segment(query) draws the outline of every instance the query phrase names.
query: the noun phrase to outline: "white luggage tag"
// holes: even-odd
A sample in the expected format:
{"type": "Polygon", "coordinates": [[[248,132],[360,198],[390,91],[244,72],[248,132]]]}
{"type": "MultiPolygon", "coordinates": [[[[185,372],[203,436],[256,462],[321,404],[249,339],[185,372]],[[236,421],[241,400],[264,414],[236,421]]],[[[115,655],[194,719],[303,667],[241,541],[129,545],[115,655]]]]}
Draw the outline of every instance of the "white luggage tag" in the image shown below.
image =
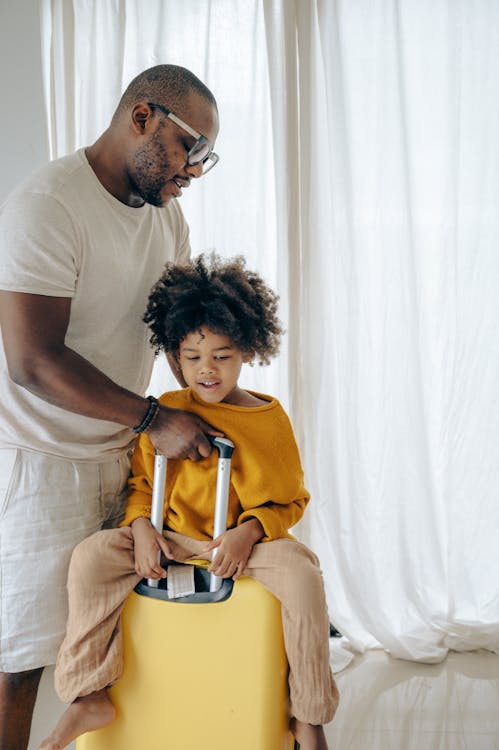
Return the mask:
{"type": "Polygon", "coordinates": [[[167,570],[167,590],[169,599],[174,599],[190,595],[195,594],[194,566],[186,564],[169,564],[167,570]]]}

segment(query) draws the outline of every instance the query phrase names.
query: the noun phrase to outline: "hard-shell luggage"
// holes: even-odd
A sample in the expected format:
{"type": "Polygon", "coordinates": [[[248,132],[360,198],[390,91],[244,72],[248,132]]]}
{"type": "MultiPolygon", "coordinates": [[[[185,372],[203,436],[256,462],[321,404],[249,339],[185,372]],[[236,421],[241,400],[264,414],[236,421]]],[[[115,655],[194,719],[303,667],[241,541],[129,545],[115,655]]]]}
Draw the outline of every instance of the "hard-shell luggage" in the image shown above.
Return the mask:
{"type": "MultiPolygon", "coordinates": [[[[127,599],[122,617],[124,644],[124,670],[121,678],[110,690],[110,696],[117,710],[116,720],[103,729],[82,735],[77,741],[77,750],[235,750],[292,750],[298,748],[289,730],[287,664],[283,641],[280,602],[257,581],[243,577],[234,582],[230,579],[219,579],[201,567],[195,566],[196,593],[177,599],[169,599],[165,581],[142,581],[127,599]]],[[[233,444],[224,438],[216,438],[211,441],[219,452],[217,490],[215,509],[215,538],[226,528],[230,466],[233,444]]],[[[151,520],[157,529],[162,528],[166,460],[156,456],[151,520]]]]}

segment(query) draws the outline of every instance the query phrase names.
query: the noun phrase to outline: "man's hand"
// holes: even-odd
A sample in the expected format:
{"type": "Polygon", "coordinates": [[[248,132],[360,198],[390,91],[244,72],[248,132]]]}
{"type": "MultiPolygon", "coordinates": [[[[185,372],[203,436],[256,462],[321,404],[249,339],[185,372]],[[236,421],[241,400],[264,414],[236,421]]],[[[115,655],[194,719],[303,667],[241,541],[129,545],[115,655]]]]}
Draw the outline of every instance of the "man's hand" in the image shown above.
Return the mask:
{"type": "Polygon", "coordinates": [[[231,578],[235,580],[243,574],[254,545],[265,535],[264,529],[258,519],[253,518],[238,526],[225,532],[215,539],[202,550],[203,554],[216,549],[216,556],[208,570],[221,578],[231,578]]]}
{"type": "Polygon", "coordinates": [[[158,579],[167,577],[166,570],[160,565],[159,556],[161,550],[167,559],[174,559],[171,551],[164,537],[158,532],[154,528],[148,518],[142,517],[134,520],[131,526],[132,533],[134,541],[134,547],[135,569],[137,574],[144,578],[158,579]]]}
{"type": "Polygon", "coordinates": [[[158,413],[147,433],[156,450],[168,458],[179,459],[184,459],[188,458],[194,462],[210,456],[212,448],[207,436],[223,437],[223,433],[215,429],[196,414],[187,411],[160,406],[158,413]]]}

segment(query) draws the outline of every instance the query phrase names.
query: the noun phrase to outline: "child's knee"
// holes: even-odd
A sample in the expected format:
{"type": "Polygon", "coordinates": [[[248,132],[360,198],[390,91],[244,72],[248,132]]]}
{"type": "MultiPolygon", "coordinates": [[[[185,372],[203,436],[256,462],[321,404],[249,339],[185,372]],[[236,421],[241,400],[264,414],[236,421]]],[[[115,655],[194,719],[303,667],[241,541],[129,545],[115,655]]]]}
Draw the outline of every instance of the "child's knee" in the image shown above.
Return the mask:
{"type": "Polygon", "coordinates": [[[122,529],[98,531],[85,539],[74,548],[71,559],[69,570],[69,579],[76,578],[81,581],[94,581],[99,580],[110,566],[110,562],[115,558],[117,549],[123,549],[127,541],[126,535],[121,534],[122,529]]]}
{"type": "Polygon", "coordinates": [[[305,610],[321,608],[325,607],[325,594],[323,578],[318,559],[313,552],[301,544],[297,544],[294,550],[294,554],[290,556],[288,569],[290,586],[294,590],[296,603],[299,608],[305,610]]]}
{"type": "MultiPolygon", "coordinates": [[[[75,547],[72,554],[69,569],[69,576],[71,577],[75,576],[79,578],[83,574],[88,575],[89,571],[96,563],[98,558],[99,564],[101,566],[101,558],[94,553],[95,545],[95,534],[90,537],[86,538],[75,547]]],[[[100,534],[104,532],[96,532],[100,534]]]]}
{"type": "Polygon", "coordinates": [[[306,546],[299,542],[292,542],[290,548],[290,552],[287,557],[287,567],[297,578],[314,579],[317,577],[322,578],[319,561],[316,555],[306,546]]]}

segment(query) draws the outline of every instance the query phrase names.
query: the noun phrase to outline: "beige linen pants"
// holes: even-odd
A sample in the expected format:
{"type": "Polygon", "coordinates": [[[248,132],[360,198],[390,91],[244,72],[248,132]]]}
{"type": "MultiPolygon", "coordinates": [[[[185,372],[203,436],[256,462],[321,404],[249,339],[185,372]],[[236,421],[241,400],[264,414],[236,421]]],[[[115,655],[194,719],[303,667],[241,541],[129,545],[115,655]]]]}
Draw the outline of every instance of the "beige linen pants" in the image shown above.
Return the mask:
{"type": "Polygon", "coordinates": [[[73,550],[80,541],[103,528],[116,527],[123,518],[130,464],[128,452],[102,463],[78,462],[28,451],[2,448],[0,452],[0,671],[16,673],[54,664],[65,632],[68,613],[66,590],[68,568],[73,550]]]}
{"type": "MultiPolygon", "coordinates": [[[[119,622],[125,600],[140,579],[134,568],[133,536],[129,527],[98,532],[78,545],[73,554],[68,577],[69,613],[66,636],[59,652],[55,674],[55,687],[61,699],[67,703],[117,682],[122,670],[122,639],[119,622]]],[[[293,540],[281,539],[255,545],[244,573],[262,583],[281,603],[284,638],[289,665],[290,708],[292,717],[311,724],[325,724],[333,718],[338,702],[338,693],[329,664],[329,621],[322,578],[317,557],[305,545],[293,540]]],[[[166,530],[164,534],[177,561],[182,562],[192,557],[203,558],[200,552],[206,543],[166,530]]]]}

